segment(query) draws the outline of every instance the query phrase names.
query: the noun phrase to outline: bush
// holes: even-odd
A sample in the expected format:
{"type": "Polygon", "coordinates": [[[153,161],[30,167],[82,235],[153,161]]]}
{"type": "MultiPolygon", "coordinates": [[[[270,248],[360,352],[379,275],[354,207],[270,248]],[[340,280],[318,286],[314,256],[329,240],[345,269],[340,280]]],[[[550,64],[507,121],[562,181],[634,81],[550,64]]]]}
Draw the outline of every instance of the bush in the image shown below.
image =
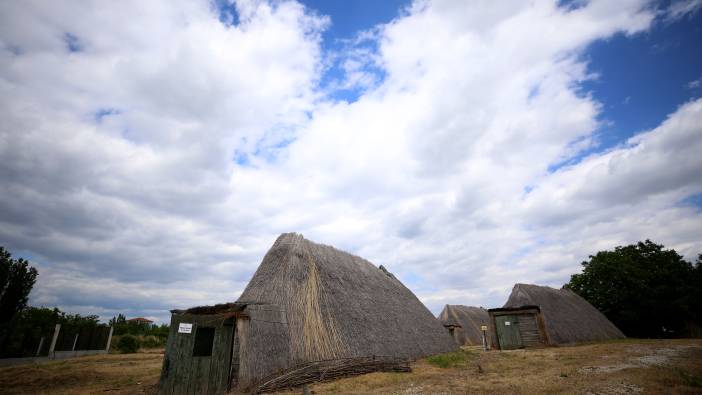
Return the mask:
{"type": "Polygon", "coordinates": [[[123,353],[133,353],[137,352],[140,346],[140,343],[138,338],[132,335],[127,334],[120,337],[120,338],[117,344],[117,348],[123,353]]]}
{"type": "Polygon", "coordinates": [[[160,339],[154,336],[145,336],[141,342],[141,346],[145,348],[157,348],[161,346],[162,345],[160,339]]]}

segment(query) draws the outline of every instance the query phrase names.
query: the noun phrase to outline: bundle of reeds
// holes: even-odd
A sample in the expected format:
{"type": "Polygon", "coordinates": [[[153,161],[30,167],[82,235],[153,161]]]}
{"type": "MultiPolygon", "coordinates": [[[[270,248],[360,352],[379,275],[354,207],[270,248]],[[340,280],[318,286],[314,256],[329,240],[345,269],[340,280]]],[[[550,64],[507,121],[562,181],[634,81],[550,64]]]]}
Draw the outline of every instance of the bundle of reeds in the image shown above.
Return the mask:
{"type": "Polygon", "coordinates": [[[373,372],[410,372],[410,359],[385,356],[373,356],[369,357],[348,358],[310,362],[279,372],[264,379],[260,385],[255,389],[256,393],[272,392],[302,386],[310,383],[337,379],[338,378],[363,374],[373,372]]]}

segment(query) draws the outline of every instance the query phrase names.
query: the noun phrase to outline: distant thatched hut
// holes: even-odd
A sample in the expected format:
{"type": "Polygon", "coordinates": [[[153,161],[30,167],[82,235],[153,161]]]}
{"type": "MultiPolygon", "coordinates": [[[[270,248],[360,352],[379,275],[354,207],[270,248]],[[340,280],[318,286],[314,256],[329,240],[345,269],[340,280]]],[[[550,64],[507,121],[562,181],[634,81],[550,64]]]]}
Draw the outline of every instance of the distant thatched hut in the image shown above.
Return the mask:
{"type": "Polygon", "coordinates": [[[481,326],[487,326],[489,321],[489,316],[488,311],[480,307],[457,305],[449,305],[447,304],[437,318],[448,329],[454,340],[459,345],[482,345],[482,333],[481,326]]]}
{"type": "Polygon", "coordinates": [[[493,347],[506,348],[514,348],[541,345],[552,345],[590,341],[624,338],[624,334],[599,311],[580,296],[567,289],[555,289],[550,287],[516,283],[507,302],[502,309],[489,309],[493,347]]]}
{"type": "MultiPolygon", "coordinates": [[[[259,390],[263,384],[272,382],[284,371],[290,374],[291,368],[303,367],[307,373],[328,371],[332,365],[337,370],[349,360],[351,365],[364,357],[393,358],[414,358],[454,350],[456,346],[447,332],[410,290],[384,269],[373,266],[370,262],[328,246],[313,243],[296,234],[282,234],[268,252],[238,301],[232,304],[182,311],[174,311],[161,380],[161,393],[220,393],[228,389],[259,390]],[[191,333],[179,333],[178,329],[183,323],[192,324],[191,333]],[[199,357],[193,354],[204,349],[212,355],[199,357]],[[204,330],[203,347],[198,346],[199,332],[204,330]],[[199,374],[183,373],[198,369],[199,374]]],[[[364,366],[379,366],[375,363],[364,366]]]]}

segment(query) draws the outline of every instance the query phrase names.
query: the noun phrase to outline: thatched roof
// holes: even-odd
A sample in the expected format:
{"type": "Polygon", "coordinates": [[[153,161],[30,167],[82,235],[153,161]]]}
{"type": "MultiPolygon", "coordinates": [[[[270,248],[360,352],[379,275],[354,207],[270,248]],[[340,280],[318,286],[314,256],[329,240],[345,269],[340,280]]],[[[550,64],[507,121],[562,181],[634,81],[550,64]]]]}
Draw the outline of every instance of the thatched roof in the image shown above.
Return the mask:
{"type": "Polygon", "coordinates": [[[480,327],[483,325],[488,325],[489,319],[489,315],[487,311],[481,307],[466,306],[460,305],[446,305],[438,317],[439,321],[446,327],[454,327],[453,333],[455,341],[460,345],[478,345],[482,344],[482,332],[480,327]]]}
{"type": "Polygon", "coordinates": [[[515,308],[527,305],[535,305],[539,306],[544,317],[545,325],[551,343],[557,344],[612,339],[625,337],[622,332],[599,311],[584,299],[568,289],[555,289],[550,287],[525,284],[516,284],[504,308],[515,308]]]}
{"type": "Polygon", "coordinates": [[[446,330],[408,288],[383,268],[379,268],[364,259],[325,245],[314,243],[293,232],[280,235],[265,257],[236,304],[242,305],[252,304],[243,311],[250,315],[250,328],[241,328],[251,339],[246,342],[247,351],[242,350],[242,365],[245,358],[254,358],[255,362],[244,375],[262,377],[275,370],[311,361],[376,355],[413,358],[455,350],[456,346],[446,330]],[[275,353],[277,359],[272,360],[270,353],[275,353]]]}

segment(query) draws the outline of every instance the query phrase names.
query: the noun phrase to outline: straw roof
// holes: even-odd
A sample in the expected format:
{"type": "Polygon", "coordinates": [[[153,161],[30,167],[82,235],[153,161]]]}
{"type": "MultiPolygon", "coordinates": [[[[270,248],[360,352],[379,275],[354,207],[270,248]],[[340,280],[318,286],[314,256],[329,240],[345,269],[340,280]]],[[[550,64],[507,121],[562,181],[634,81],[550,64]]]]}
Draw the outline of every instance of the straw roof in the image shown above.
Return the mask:
{"type": "Polygon", "coordinates": [[[384,268],[378,268],[366,260],[328,246],[312,242],[295,233],[287,233],[280,236],[268,252],[248,285],[238,300],[236,305],[247,305],[244,311],[250,318],[247,325],[238,328],[241,341],[241,377],[247,377],[252,382],[281,369],[312,361],[369,356],[387,356],[413,358],[455,350],[456,346],[446,330],[412,292],[384,268]]]}
{"type": "Polygon", "coordinates": [[[483,325],[488,325],[489,319],[488,311],[480,307],[457,305],[449,305],[447,304],[437,318],[446,327],[452,326],[456,329],[453,330],[454,340],[460,345],[478,345],[482,344],[482,332],[480,328],[483,325]]]}
{"type": "Polygon", "coordinates": [[[555,289],[550,287],[525,284],[516,284],[504,308],[514,308],[529,305],[539,305],[544,318],[546,330],[551,343],[556,344],[624,338],[624,334],[598,310],[584,299],[568,289],[555,289]]]}

